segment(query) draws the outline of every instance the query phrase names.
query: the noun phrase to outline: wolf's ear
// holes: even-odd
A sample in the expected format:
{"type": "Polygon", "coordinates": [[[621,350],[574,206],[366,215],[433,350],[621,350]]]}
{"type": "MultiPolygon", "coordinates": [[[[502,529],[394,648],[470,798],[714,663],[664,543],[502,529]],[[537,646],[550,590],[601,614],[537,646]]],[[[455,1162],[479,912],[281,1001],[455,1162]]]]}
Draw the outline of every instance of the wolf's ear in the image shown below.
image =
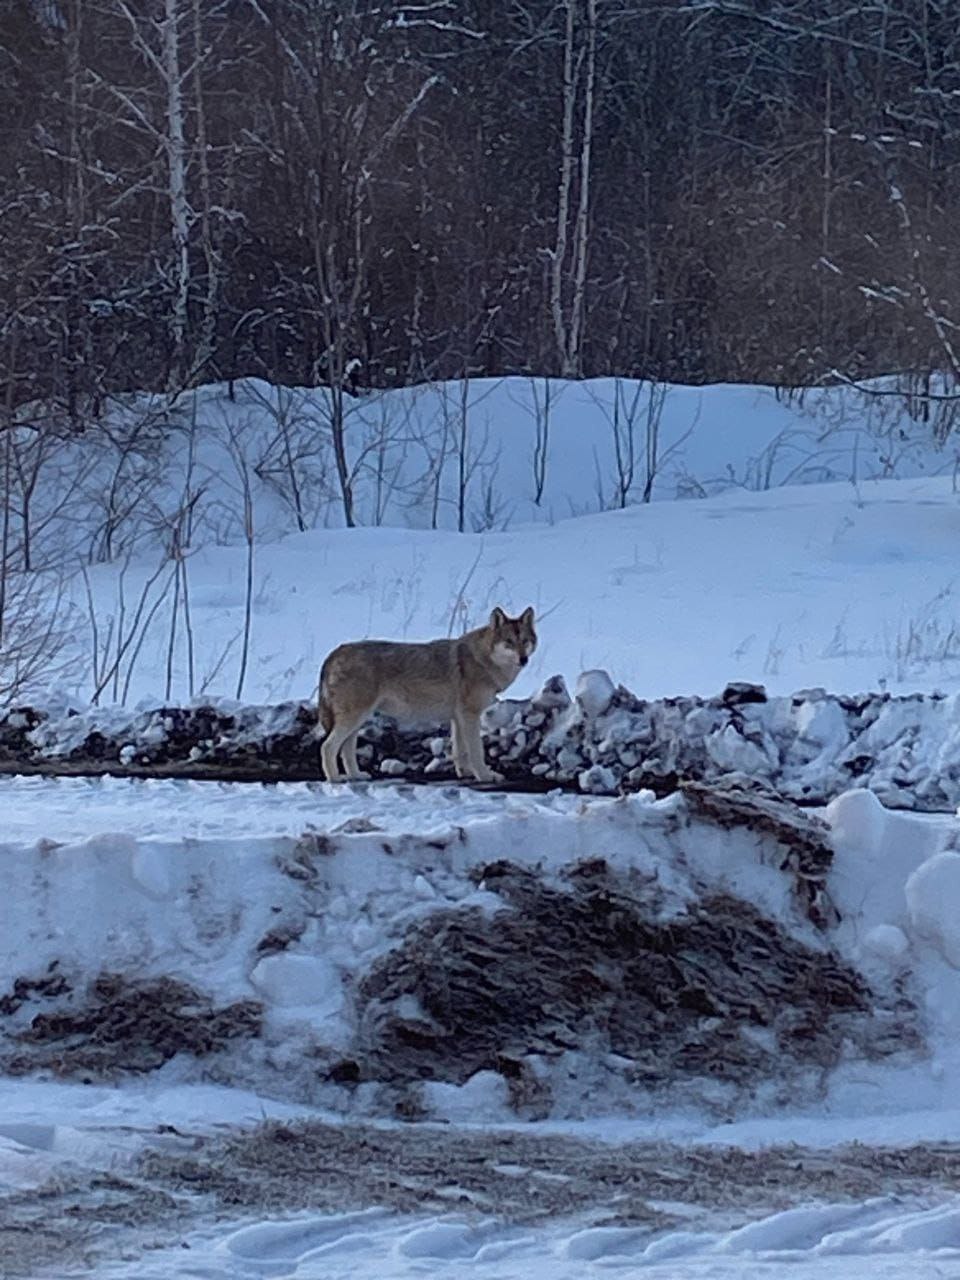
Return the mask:
{"type": "Polygon", "coordinates": [[[532,606],[525,609],[521,615],[519,620],[521,624],[532,628],[534,623],[535,614],[534,613],[534,609],[532,606]]]}
{"type": "Polygon", "coordinates": [[[505,624],[507,619],[503,609],[498,606],[492,610],[489,620],[489,626],[496,631],[500,630],[505,624]]]}

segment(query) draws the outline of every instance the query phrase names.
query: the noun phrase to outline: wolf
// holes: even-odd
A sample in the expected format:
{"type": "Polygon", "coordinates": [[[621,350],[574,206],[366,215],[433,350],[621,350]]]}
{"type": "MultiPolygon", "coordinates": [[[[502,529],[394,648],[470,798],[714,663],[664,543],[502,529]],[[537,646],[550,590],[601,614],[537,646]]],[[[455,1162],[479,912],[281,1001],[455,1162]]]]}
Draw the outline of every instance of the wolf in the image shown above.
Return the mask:
{"type": "Polygon", "coordinates": [[[355,746],[361,726],[377,710],[405,722],[443,722],[451,725],[452,751],[457,776],[492,782],[496,776],[485,763],[480,726],[481,713],[513,682],[538,645],[532,606],[513,619],[501,607],[495,607],[486,624],[457,637],[416,644],[375,640],[346,643],[333,650],[323,662],[319,684],[319,722],[325,734],[321,748],[322,769],[328,781],[343,781],[360,776],[355,746]],[[345,772],[339,769],[338,756],[342,756],[345,772]]]}

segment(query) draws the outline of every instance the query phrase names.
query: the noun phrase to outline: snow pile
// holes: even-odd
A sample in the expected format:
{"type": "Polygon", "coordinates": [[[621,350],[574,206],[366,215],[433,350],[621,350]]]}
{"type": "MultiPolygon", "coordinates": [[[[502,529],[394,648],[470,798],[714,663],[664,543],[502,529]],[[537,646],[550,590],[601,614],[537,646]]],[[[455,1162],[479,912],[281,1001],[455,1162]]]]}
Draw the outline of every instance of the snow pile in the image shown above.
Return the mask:
{"type": "MultiPolygon", "coordinates": [[[[487,760],[510,782],[535,787],[562,784],[600,795],[648,788],[665,795],[683,781],[753,780],[796,802],[822,804],[855,785],[873,791],[889,807],[950,812],[960,804],[960,695],[830,695],[821,689],[769,698],[762,686],[734,682],[719,696],[642,700],[612,682],[604,671],[582,674],[572,699],[561,676],[552,677],[533,698],[500,700],[484,717],[487,760]]],[[[23,707],[0,719],[0,760],[9,766],[63,763],[94,770],[192,769],[197,775],[303,779],[319,777],[316,709],[309,702],[260,707],[222,701],[131,712],[108,708],[56,714],[23,707]]],[[[434,725],[410,731],[382,718],[365,727],[358,752],[360,763],[371,775],[452,778],[453,772],[445,729],[434,725]]]]}
{"type": "Polygon", "coordinates": [[[945,918],[931,943],[929,895],[912,879],[908,911],[904,884],[944,849],[928,847],[940,824],[921,825],[897,871],[883,870],[876,910],[861,905],[893,817],[868,826],[844,796],[831,816],[856,828],[831,867],[828,831],[798,814],[792,822],[751,799],[668,798],[509,797],[388,785],[375,789],[287,784],[268,789],[169,781],[146,784],[31,779],[0,782],[10,832],[0,850],[0,1000],[4,1063],[17,1072],[43,1068],[68,1074],[147,1070],[217,1079],[357,1115],[569,1115],[648,1106],[657,1096],[684,1098],[724,1110],[808,1095],[828,1072],[917,1050],[923,1036],[908,977],[920,954],[944,967],[945,918]],[[816,880],[834,915],[817,917],[808,890],[816,880]],[[878,926],[901,931],[905,946],[882,945],[878,926]],[[91,835],[76,839],[77,811],[91,835]]]}

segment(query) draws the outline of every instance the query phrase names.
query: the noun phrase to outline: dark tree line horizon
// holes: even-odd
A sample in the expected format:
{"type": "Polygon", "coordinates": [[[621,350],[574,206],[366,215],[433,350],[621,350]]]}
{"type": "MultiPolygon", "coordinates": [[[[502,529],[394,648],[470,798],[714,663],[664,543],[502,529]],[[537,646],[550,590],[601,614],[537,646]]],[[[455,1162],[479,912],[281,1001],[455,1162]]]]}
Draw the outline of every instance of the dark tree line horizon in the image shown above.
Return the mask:
{"type": "Polygon", "coordinates": [[[416,0],[0,0],[0,411],[10,423],[20,406],[41,400],[80,421],[110,394],[256,375],[276,383],[387,386],[445,378],[522,373],[583,378],[610,374],[690,383],[740,381],[794,385],[894,372],[958,375],[956,327],[960,312],[960,29],[954,0],[903,0],[851,6],[838,0],[416,0]]]}

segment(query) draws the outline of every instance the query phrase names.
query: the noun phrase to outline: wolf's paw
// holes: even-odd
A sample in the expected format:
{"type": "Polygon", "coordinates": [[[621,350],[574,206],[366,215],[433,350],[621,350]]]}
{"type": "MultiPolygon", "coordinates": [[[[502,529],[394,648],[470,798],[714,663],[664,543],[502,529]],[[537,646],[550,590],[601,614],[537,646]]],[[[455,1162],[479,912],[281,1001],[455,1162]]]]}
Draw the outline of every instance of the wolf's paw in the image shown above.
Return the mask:
{"type": "Polygon", "coordinates": [[[496,783],[504,781],[504,775],[494,770],[488,768],[476,775],[476,781],[483,783],[496,783]]]}

